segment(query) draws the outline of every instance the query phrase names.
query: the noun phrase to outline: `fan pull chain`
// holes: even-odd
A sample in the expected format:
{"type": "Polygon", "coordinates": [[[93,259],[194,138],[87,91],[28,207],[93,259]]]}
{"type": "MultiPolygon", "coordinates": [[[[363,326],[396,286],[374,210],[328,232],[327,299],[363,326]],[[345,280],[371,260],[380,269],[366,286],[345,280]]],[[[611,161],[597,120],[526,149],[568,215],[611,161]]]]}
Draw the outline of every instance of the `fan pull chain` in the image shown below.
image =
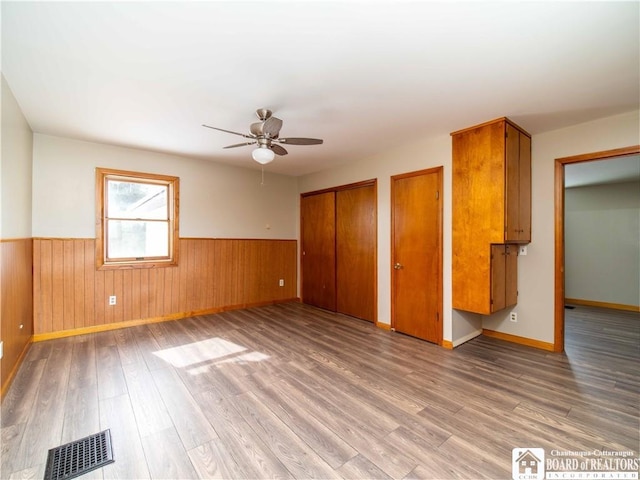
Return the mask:
{"type": "Polygon", "coordinates": [[[264,166],[261,167],[262,175],[261,186],[264,186],[265,182],[264,184],[264,166]]]}

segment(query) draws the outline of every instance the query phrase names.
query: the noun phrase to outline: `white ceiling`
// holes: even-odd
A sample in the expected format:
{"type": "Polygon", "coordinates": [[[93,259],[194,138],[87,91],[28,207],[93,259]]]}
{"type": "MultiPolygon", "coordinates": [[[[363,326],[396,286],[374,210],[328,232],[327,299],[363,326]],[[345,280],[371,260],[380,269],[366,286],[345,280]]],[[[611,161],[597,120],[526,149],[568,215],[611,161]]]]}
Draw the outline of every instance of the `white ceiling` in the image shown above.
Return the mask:
{"type": "Polygon", "coordinates": [[[640,157],[638,154],[610,159],[584,162],[565,165],[565,187],[567,188],[635,181],[640,183],[640,157]]]}
{"type": "Polygon", "coordinates": [[[362,1],[70,2],[2,2],[2,71],[34,132],[153,150],[259,169],[250,157],[251,146],[225,150],[223,146],[241,142],[243,138],[201,127],[203,123],[246,133],[258,107],[269,107],[284,121],[280,136],[324,138],[323,146],[288,146],[289,156],[279,157],[265,168],[277,173],[301,175],[358,159],[401,143],[439,135],[506,115],[532,134],[639,108],[640,99],[639,2],[490,2],[362,1]]]}

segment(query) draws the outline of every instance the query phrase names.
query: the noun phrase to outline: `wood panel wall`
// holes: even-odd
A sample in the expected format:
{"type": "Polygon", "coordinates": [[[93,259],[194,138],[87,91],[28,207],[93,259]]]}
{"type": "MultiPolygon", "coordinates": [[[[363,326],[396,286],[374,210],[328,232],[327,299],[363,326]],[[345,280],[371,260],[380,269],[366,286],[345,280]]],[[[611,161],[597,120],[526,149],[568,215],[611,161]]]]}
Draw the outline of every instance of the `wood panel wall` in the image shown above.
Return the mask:
{"type": "Polygon", "coordinates": [[[95,270],[95,239],[44,239],[34,239],[33,253],[34,263],[34,328],[37,335],[145,319],[173,318],[295,299],[297,290],[296,265],[297,245],[295,240],[197,239],[181,238],[179,265],[174,267],[113,270],[95,270]],[[117,296],[117,304],[109,307],[108,298],[112,295],[117,296]],[[284,279],[284,287],[279,286],[279,279],[284,279]]]}
{"type": "Polygon", "coordinates": [[[26,350],[33,334],[33,290],[32,286],[33,250],[33,242],[31,238],[0,241],[0,319],[1,339],[3,343],[3,357],[0,361],[0,370],[2,393],[4,393],[17,369],[21,357],[26,350]]]}

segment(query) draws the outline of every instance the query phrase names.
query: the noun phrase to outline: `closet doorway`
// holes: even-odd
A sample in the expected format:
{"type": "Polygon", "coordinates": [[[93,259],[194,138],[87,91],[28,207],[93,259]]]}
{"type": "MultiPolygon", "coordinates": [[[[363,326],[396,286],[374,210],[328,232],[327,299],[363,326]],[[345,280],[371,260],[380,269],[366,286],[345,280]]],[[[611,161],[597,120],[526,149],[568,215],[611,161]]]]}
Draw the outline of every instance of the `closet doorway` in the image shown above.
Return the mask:
{"type": "Polygon", "coordinates": [[[377,180],[370,180],[301,195],[301,279],[303,303],[370,321],[375,323],[377,310],[376,273],[377,255],[377,180]]]}

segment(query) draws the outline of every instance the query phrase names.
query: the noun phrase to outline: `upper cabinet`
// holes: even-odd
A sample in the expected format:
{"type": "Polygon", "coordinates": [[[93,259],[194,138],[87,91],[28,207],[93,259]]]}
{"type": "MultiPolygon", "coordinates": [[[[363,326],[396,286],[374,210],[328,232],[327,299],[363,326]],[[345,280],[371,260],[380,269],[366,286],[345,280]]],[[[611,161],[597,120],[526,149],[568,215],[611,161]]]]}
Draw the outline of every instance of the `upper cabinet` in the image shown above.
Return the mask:
{"type": "Polygon", "coordinates": [[[491,313],[514,304],[517,294],[517,281],[515,257],[516,244],[529,243],[531,238],[531,137],[527,132],[506,118],[499,119],[452,133],[453,171],[453,233],[452,288],[454,308],[485,314],[491,313]],[[496,253],[501,245],[513,244],[500,250],[509,253],[510,260],[503,265],[496,253]]]}
{"type": "Polygon", "coordinates": [[[491,122],[452,133],[453,147],[453,188],[454,234],[457,230],[480,230],[466,232],[471,235],[479,234],[487,237],[489,243],[529,243],[531,236],[531,139],[529,134],[506,118],[501,118],[491,122]]]}

